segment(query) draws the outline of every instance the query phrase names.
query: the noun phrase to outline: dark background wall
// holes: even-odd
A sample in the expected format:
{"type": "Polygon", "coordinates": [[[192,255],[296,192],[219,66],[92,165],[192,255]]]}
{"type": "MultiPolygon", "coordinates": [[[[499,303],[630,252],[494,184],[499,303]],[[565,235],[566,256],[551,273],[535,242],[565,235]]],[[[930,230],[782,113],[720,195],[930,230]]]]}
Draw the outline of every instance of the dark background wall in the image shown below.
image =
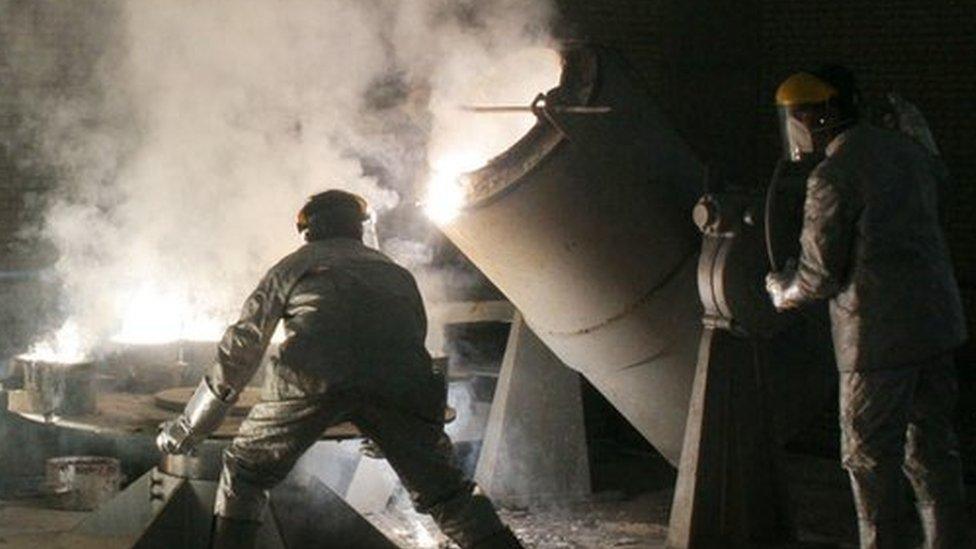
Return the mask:
{"type": "MultiPolygon", "coordinates": [[[[765,185],[780,151],[772,99],[777,85],[791,73],[826,62],[839,62],[855,70],[868,100],[894,89],[916,104],[926,115],[956,183],[951,196],[944,197],[947,207],[946,229],[967,308],[971,332],[976,332],[976,69],[976,2],[937,0],[842,1],[742,0],[735,2],[632,0],[556,0],[565,21],[565,32],[618,47],[645,78],[666,111],[688,142],[714,170],[739,185],[765,185]]],[[[976,348],[970,343],[959,356],[967,366],[976,358],[976,348]]]]}
{"type": "MultiPolygon", "coordinates": [[[[886,91],[898,91],[924,112],[955,182],[950,194],[941,198],[947,206],[945,227],[965,305],[971,334],[976,334],[976,69],[976,1],[875,0],[856,2],[837,0],[741,0],[737,2],[635,0],[556,0],[564,19],[563,32],[618,47],[646,80],[677,128],[712,170],[738,185],[766,185],[780,151],[773,96],[779,83],[793,72],[831,61],[849,66],[858,76],[867,100],[878,100],[886,91]]],[[[958,421],[970,478],[976,478],[976,345],[971,341],[956,353],[961,389],[958,421]]],[[[811,426],[812,432],[836,430],[835,409],[825,410],[823,425],[811,426]]]]}

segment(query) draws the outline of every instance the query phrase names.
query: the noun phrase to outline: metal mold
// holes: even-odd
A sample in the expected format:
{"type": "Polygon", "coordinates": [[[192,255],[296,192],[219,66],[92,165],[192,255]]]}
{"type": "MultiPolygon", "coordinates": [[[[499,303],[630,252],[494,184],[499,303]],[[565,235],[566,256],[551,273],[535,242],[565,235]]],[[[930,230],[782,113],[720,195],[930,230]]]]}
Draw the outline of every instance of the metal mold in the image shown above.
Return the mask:
{"type": "Polygon", "coordinates": [[[215,481],[219,478],[222,467],[222,452],[226,445],[211,442],[207,442],[199,447],[193,454],[172,455],[174,454],[162,454],[158,467],[161,472],[177,477],[198,480],[206,480],[215,481]]]}
{"type": "Polygon", "coordinates": [[[45,469],[45,483],[52,496],[52,501],[56,507],[67,510],[88,511],[95,509],[102,503],[111,499],[118,493],[122,477],[120,460],[110,457],[88,456],[66,456],[47,459],[45,469]]]}
{"type": "Polygon", "coordinates": [[[22,374],[24,389],[30,409],[34,413],[46,416],[53,415],[81,415],[93,413],[97,410],[96,385],[96,368],[94,362],[68,363],[34,360],[28,357],[16,357],[14,361],[14,368],[22,374]]]}

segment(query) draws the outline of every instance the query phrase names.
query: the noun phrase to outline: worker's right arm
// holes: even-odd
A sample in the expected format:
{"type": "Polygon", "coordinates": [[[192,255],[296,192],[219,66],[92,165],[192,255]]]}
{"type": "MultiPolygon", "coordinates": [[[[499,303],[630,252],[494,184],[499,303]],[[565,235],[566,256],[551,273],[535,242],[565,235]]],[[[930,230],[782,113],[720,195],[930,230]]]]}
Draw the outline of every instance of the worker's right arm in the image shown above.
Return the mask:
{"type": "Polygon", "coordinates": [[[285,269],[276,267],[267,274],[245,302],[239,320],[228,328],[218,346],[217,360],[209,375],[205,376],[180,416],[161,425],[157,445],[161,451],[168,453],[186,453],[218,427],[258,368],[277,324],[282,316],[287,296],[283,281],[285,269]]]}
{"type": "Polygon", "coordinates": [[[808,180],[806,197],[804,205],[804,221],[800,239],[801,253],[795,272],[785,274],[773,272],[767,279],[767,288],[777,309],[789,309],[814,300],[830,298],[839,292],[848,275],[855,238],[857,220],[861,210],[860,201],[852,186],[839,175],[823,173],[820,169],[815,171],[808,180]]]}

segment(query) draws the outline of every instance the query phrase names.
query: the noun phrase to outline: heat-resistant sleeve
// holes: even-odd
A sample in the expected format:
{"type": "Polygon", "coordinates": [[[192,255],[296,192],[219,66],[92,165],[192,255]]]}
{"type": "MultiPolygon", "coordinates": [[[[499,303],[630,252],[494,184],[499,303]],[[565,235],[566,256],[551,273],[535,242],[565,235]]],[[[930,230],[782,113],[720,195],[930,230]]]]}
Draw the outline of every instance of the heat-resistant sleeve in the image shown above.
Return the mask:
{"type": "Polygon", "coordinates": [[[808,180],[806,197],[804,205],[804,221],[800,238],[801,252],[795,276],[789,286],[793,287],[793,305],[831,297],[839,293],[846,280],[852,260],[852,254],[857,227],[857,219],[861,210],[860,200],[853,188],[841,177],[829,177],[824,174],[815,172],[808,180]]]}
{"type": "Polygon", "coordinates": [[[262,280],[257,287],[244,302],[239,320],[230,326],[225,332],[218,346],[217,360],[210,373],[210,385],[220,397],[226,400],[235,399],[253,376],[260,364],[277,325],[283,314],[287,296],[283,286],[282,276],[277,269],[272,269],[262,280]]]}

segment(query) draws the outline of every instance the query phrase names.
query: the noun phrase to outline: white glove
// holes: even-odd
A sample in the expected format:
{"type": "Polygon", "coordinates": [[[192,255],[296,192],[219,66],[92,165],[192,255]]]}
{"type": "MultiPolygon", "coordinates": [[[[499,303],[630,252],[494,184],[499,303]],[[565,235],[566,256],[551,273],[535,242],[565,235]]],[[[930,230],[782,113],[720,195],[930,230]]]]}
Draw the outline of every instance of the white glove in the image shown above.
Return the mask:
{"type": "Polygon", "coordinates": [[[768,273],[766,277],[766,289],[770,296],[774,307],[779,311],[795,308],[800,305],[801,293],[799,287],[796,283],[796,260],[790,259],[781,271],[768,273]]]}

